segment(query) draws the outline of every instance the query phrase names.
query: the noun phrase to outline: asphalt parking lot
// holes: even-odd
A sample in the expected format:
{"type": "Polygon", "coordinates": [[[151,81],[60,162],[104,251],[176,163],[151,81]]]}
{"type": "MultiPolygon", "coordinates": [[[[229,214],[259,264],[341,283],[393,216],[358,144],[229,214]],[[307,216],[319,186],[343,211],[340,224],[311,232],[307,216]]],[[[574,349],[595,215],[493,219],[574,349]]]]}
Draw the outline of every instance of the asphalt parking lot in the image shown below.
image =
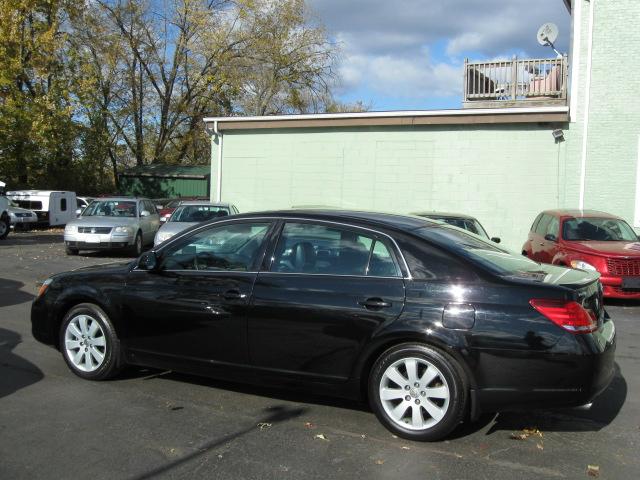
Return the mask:
{"type": "Polygon", "coordinates": [[[112,382],[86,382],[71,374],[57,351],[36,342],[31,335],[29,313],[37,282],[51,274],[84,266],[122,260],[122,255],[100,253],[68,258],[64,253],[61,231],[14,233],[0,243],[0,478],[178,478],[254,479],[317,478],[472,478],[476,479],[549,478],[636,478],[640,469],[640,304],[622,303],[608,304],[609,314],[615,319],[618,332],[618,375],[589,411],[571,410],[513,412],[483,416],[479,422],[458,429],[449,440],[437,443],[414,443],[396,438],[383,428],[365,406],[337,400],[262,389],[155,370],[129,369],[112,382]]]}

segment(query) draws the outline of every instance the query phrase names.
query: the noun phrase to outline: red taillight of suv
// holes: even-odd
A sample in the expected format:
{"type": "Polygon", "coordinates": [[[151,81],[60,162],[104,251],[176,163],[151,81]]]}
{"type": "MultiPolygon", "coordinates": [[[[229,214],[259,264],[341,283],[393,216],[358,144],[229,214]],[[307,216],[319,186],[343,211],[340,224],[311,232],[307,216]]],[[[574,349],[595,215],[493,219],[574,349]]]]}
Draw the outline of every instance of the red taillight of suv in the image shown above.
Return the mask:
{"type": "Polygon", "coordinates": [[[589,333],[597,330],[597,320],[594,313],[585,309],[583,306],[574,301],[570,301],[547,299],[533,299],[528,303],[535,309],[558,326],[572,333],[589,333]]]}

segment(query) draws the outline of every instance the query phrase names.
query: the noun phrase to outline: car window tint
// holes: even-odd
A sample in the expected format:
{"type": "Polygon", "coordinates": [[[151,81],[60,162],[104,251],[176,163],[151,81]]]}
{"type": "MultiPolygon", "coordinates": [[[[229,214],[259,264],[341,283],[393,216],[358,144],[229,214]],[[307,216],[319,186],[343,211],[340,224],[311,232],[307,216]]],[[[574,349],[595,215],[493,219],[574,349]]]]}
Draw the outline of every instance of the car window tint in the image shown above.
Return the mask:
{"type": "Polygon", "coordinates": [[[163,255],[162,270],[238,271],[251,271],[254,266],[264,238],[269,226],[269,223],[243,223],[217,226],[201,231],[176,245],[163,255]]]}
{"type": "Polygon", "coordinates": [[[539,235],[544,236],[546,233],[547,228],[553,216],[546,214],[545,213],[539,222],[536,228],[535,233],[539,235]]]}
{"type": "Polygon", "coordinates": [[[367,271],[367,276],[388,277],[398,277],[402,275],[388,247],[382,242],[376,239],[372,252],[367,271]]]}
{"type": "Polygon", "coordinates": [[[466,282],[475,280],[476,276],[472,269],[457,259],[452,255],[440,249],[425,242],[418,242],[414,240],[407,241],[402,239],[397,239],[410,272],[414,279],[419,280],[427,280],[451,282],[466,282]]]}
{"type": "Polygon", "coordinates": [[[271,271],[289,273],[348,275],[394,276],[396,269],[393,258],[383,243],[375,242],[374,236],[364,235],[353,230],[328,226],[305,223],[287,223],[284,227],[275,252],[271,271]],[[369,266],[369,258],[374,258],[374,243],[380,243],[373,264],[369,266]],[[388,261],[392,263],[391,268],[388,261]]]}

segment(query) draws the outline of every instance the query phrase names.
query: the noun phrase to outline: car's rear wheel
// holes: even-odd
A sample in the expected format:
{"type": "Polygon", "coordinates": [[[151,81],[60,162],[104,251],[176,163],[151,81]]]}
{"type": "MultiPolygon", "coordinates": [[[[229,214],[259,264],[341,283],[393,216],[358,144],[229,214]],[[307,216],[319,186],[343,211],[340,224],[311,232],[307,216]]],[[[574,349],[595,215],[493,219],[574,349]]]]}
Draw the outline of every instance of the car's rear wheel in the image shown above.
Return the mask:
{"type": "Polygon", "coordinates": [[[452,358],[437,349],[422,344],[404,344],[393,347],[382,354],[373,367],[369,382],[369,397],[371,406],[379,419],[387,428],[399,436],[409,439],[427,441],[439,440],[447,435],[463,420],[467,399],[467,390],[462,371],[452,358]]]}
{"type": "Polygon", "coordinates": [[[76,248],[69,247],[65,247],[66,254],[69,255],[77,255],[79,254],[79,250],[76,248]]]}
{"type": "Polygon", "coordinates": [[[112,323],[104,311],[95,304],[85,303],[73,307],[65,316],[62,322],[60,332],[60,349],[67,364],[74,373],[82,378],[94,380],[103,380],[113,376],[120,370],[120,343],[112,323]]]}

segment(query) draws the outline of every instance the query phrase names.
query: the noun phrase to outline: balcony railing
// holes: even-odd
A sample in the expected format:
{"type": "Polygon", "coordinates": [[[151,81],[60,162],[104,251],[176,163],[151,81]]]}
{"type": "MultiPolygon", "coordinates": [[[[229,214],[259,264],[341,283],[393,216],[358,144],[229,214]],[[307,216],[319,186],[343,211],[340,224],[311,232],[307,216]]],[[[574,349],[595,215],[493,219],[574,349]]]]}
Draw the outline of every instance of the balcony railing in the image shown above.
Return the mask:
{"type": "Polygon", "coordinates": [[[463,107],[469,108],[506,107],[542,105],[566,105],[567,97],[568,64],[567,56],[553,59],[528,59],[520,60],[515,57],[510,61],[474,62],[465,61],[464,96],[463,107]]]}

